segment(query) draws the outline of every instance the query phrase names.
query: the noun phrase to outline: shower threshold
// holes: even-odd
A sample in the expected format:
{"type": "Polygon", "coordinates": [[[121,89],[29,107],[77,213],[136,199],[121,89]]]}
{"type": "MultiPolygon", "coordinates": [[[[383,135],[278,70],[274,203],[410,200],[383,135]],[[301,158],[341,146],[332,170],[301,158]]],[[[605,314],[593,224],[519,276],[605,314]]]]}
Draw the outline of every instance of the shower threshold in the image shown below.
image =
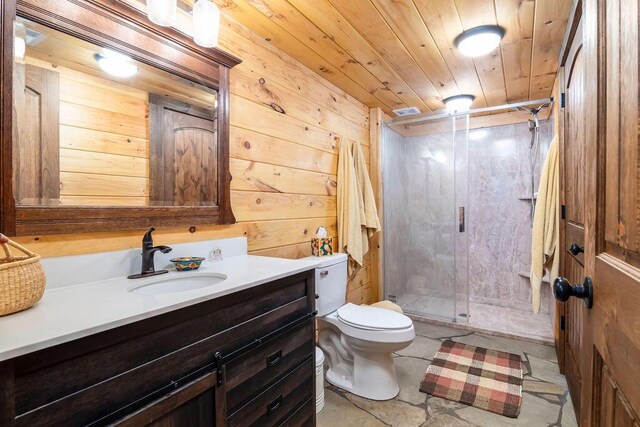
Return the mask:
{"type": "MultiPolygon", "coordinates": [[[[443,315],[443,310],[439,313],[428,312],[425,308],[417,307],[415,303],[421,299],[413,298],[408,299],[400,298],[398,303],[409,317],[418,320],[441,324],[463,329],[481,332],[492,335],[523,339],[535,342],[554,343],[552,323],[548,313],[540,313],[477,303],[469,303],[469,313],[461,312],[455,317],[443,315]],[[460,317],[459,314],[467,314],[469,317],[460,317]]],[[[432,300],[440,300],[440,298],[429,297],[432,306],[442,308],[448,306],[442,302],[438,303],[432,300]]],[[[453,313],[452,303],[448,312],[453,313]]]]}

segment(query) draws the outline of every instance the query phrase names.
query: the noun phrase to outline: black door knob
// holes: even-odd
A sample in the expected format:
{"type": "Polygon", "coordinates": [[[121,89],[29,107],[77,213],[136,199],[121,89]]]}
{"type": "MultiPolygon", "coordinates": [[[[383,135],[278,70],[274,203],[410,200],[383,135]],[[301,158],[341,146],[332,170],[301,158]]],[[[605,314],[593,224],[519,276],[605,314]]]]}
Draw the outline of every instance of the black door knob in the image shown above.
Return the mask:
{"type": "Polygon", "coordinates": [[[583,283],[584,284],[572,286],[568,281],[568,280],[562,277],[559,277],[554,280],[553,289],[554,295],[557,300],[561,302],[565,302],[572,296],[584,300],[586,307],[590,309],[593,305],[593,285],[590,277],[586,277],[583,283]]]}
{"type": "Polygon", "coordinates": [[[576,256],[580,253],[584,253],[584,247],[579,246],[577,243],[574,243],[570,246],[569,251],[575,256],[576,256]]]}

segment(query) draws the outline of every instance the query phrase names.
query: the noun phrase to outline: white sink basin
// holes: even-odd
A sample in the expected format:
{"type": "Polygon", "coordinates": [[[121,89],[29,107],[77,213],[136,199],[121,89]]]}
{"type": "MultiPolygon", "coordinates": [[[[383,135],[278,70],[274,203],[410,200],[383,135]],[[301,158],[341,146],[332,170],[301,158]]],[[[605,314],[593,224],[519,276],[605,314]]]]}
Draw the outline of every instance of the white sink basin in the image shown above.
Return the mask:
{"type": "Polygon", "coordinates": [[[173,275],[169,276],[159,276],[156,278],[147,280],[142,284],[128,289],[128,292],[143,295],[154,295],[172,293],[177,293],[191,291],[215,285],[225,280],[227,276],[223,274],[215,273],[210,273],[195,275],[188,274],[182,277],[177,277],[173,275]]]}

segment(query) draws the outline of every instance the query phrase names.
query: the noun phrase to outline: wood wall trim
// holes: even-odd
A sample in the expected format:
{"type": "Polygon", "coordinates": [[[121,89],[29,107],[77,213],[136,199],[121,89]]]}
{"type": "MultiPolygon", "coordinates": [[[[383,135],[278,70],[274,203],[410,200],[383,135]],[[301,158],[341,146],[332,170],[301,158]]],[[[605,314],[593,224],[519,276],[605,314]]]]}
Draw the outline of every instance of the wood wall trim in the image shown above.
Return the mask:
{"type": "Polygon", "coordinates": [[[0,33],[1,41],[0,47],[4,56],[0,63],[0,84],[3,89],[0,93],[0,201],[0,230],[9,235],[15,234],[15,207],[13,203],[6,203],[13,199],[12,153],[13,111],[13,105],[12,76],[14,51],[13,28],[13,23],[16,11],[14,1],[3,1],[0,6],[0,21],[2,29],[0,33]]]}
{"type": "Polygon", "coordinates": [[[566,65],[566,62],[568,54],[568,49],[571,47],[582,16],[582,0],[574,0],[569,16],[569,20],[558,59],[558,67],[566,65]]]}
{"type": "MultiPolygon", "coordinates": [[[[230,97],[229,90],[219,92],[218,100],[219,104],[218,109],[218,136],[219,140],[218,149],[218,155],[226,161],[226,166],[222,172],[218,174],[218,184],[219,204],[222,215],[220,219],[222,224],[229,224],[237,222],[232,210],[230,191],[232,178],[229,170],[230,144],[229,128],[230,118],[230,97]],[[223,141],[226,143],[219,143],[223,141]]],[[[221,68],[220,79],[221,86],[228,88],[230,83],[229,80],[229,68],[221,68]]]]}
{"type": "Polygon", "coordinates": [[[379,108],[371,108],[370,113],[370,174],[379,218],[382,225],[382,230],[374,234],[370,240],[369,244],[371,252],[371,273],[372,283],[377,284],[376,288],[377,300],[385,300],[384,287],[384,210],[383,185],[383,140],[384,112],[379,108]]]}

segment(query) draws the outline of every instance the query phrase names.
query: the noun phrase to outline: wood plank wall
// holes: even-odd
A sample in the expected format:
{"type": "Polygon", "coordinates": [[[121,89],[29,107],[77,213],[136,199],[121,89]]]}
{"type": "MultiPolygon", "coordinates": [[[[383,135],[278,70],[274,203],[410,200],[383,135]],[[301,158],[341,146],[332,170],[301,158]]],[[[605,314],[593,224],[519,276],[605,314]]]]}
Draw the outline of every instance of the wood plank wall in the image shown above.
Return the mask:
{"type": "Polygon", "coordinates": [[[148,203],[149,187],[149,161],[148,96],[147,92],[34,58],[27,57],[26,62],[30,65],[51,70],[59,74],[60,142],[60,200],[62,204],[144,206],[148,203]]]}
{"type": "MultiPolygon", "coordinates": [[[[240,236],[246,236],[251,254],[295,258],[310,255],[310,239],[320,225],[326,226],[331,237],[336,237],[336,205],[337,135],[343,135],[361,141],[367,159],[369,155],[369,109],[364,105],[249,30],[224,16],[219,47],[243,59],[243,63],[231,70],[231,116],[230,143],[232,182],[232,207],[238,223],[230,226],[200,226],[195,233],[189,233],[189,223],[180,228],[156,230],[155,237],[157,245],[240,236]]],[[[140,230],[123,232],[21,237],[16,240],[45,257],[79,254],[139,247],[142,235],[140,230]]],[[[377,283],[372,283],[371,262],[367,256],[365,266],[349,281],[348,302],[367,303],[377,301],[377,283]]]]}

